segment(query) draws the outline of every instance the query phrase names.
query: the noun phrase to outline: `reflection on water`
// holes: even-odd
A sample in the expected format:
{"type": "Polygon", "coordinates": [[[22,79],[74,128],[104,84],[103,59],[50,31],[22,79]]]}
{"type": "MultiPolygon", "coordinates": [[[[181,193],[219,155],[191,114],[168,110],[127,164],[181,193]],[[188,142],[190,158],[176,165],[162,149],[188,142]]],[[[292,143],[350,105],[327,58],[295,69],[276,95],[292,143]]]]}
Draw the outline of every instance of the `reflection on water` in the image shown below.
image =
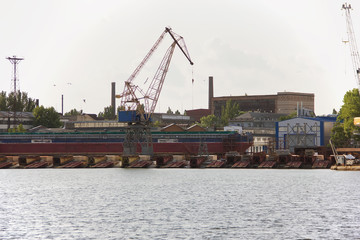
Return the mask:
{"type": "Polygon", "coordinates": [[[230,169],[114,169],[40,169],[26,170],[18,169],[0,170],[0,239],[181,239],[320,239],[349,239],[360,238],[360,209],[359,205],[360,195],[360,172],[342,172],[327,170],[254,170],[230,169]]]}

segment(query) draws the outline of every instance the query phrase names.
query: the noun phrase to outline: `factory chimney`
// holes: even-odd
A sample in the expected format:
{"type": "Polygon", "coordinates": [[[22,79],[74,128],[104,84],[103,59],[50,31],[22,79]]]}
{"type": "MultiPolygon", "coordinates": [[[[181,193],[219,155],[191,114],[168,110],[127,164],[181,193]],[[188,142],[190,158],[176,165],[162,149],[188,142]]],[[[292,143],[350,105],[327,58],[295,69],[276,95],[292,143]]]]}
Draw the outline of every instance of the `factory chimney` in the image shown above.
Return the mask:
{"type": "Polygon", "coordinates": [[[115,111],[116,113],[115,98],[115,82],[112,82],[111,85],[111,98],[112,114],[114,118],[116,116],[115,111]]]}
{"type": "Polygon", "coordinates": [[[64,102],[64,97],[62,93],[61,98],[61,113],[62,117],[64,114],[63,110],[64,102]]]}
{"type": "Polygon", "coordinates": [[[213,114],[213,110],[212,101],[214,93],[213,86],[213,76],[209,76],[209,97],[208,101],[209,99],[208,107],[212,114],[213,114]]]}

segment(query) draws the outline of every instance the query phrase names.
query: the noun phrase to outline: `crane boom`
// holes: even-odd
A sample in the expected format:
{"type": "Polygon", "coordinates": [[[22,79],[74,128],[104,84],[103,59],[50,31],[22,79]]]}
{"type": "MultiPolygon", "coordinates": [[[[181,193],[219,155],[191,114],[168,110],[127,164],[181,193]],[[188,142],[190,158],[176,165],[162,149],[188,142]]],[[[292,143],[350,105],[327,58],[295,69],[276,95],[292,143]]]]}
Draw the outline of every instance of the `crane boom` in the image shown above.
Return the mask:
{"type": "Polygon", "coordinates": [[[355,77],[357,81],[357,85],[360,93],[360,59],[358,50],[354,31],[350,12],[352,9],[350,4],[346,3],[342,5],[342,9],[345,10],[346,20],[347,31],[350,49],[351,59],[352,57],[352,62],[354,70],[355,77]]]}
{"type": "Polygon", "coordinates": [[[186,46],[184,41],[183,37],[180,36],[173,32],[172,32],[171,28],[166,28],[165,32],[166,31],[168,31],[168,32],[180,49],[184,54],[185,56],[189,61],[192,66],[193,64],[193,63],[191,59],[186,46]]]}
{"type": "Polygon", "coordinates": [[[146,94],[145,99],[145,111],[148,113],[145,120],[149,120],[151,116],[151,115],[154,111],[165,79],[170,63],[176,44],[175,41],[168,49],[150,85],[146,94]]]}
{"type": "Polygon", "coordinates": [[[122,95],[121,94],[122,99],[121,102],[121,106],[124,106],[126,101],[127,102],[131,100],[129,99],[133,96],[127,91],[128,87],[133,81],[149,59],[160,44],[168,30],[166,28],[164,31],[157,40],[154,44],[150,50],[138,66],[130,76],[126,82],[129,83],[124,85],[124,89],[122,95]]]}

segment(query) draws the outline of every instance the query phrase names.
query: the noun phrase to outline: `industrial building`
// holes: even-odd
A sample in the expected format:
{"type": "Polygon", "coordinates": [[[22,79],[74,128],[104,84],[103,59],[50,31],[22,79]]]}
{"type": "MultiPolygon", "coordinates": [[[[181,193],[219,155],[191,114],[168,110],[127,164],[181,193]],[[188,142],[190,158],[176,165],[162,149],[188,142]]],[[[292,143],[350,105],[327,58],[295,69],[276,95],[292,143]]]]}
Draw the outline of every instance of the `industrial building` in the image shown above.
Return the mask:
{"type": "Polygon", "coordinates": [[[286,116],[286,114],[272,113],[251,112],[247,112],[239,116],[234,119],[229,121],[229,126],[235,126],[242,127],[242,133],[248,133],[252,134],[253,138],[253,145],[250,150],[250,151],[255,153],[265,151],[265,152],[270,148],[275,149],[275,126],[277,122],[281,116],[286,116]]]}
{"type": "Polygon", "coordinates": [[[213,107],[211,110],[214,115],[220,116],[222,107],[225,106],[227,101],[230,100],[234,103],[238,103],[240,111],[255,111],[262,112],[275,113],[290,114],[296,111],[299,104],[303,104],[303,107],[312,111],[314,111],[314,94],[310,93],[286,92],[279,92],[275,95],[263,95],[241,96],[233,96],[213,97],[212,102],[213,107]]]}
{"type": "Polygon", "coordinates": [[[189,116],[195,120],[193,121],[200,122],[201,117],[205,117],[211,114],[211,111],[208,109],[193,109],[191,110],[185,110],[185,115],[188,116],[189,116]]]}
{"type": "Polygon", "coordinates": [[[179,114],[175,114],[157,113],[153,113],[152,116],[152,121],[155,122],[153,123],[158,122],[161,127],[164,127],[170,124],[174,123],[182,126],[185,127],[192,125],[195,121],[191,116],[183,115],[179,114]]]}
{"type": "Polygon", "coordinates": [[[309,148],[327,146],[328,143],[331,136],[331,131],[336,121],[336,117],[318,117],[314,118],[306,117],[299,117],[295,118],[282,121],[276,123],[276,149],[288,149],[292,152],[294,152],[295,148],[309,148]]]}
{"type": "Polygon", "coordinates": [[[227,101],[230,100],[235,103],[239,104],[240,111],[246,111],[244,112],[252,111],[284,114],[288,115],[296,111],[301,104],[301,108],[307,109],[314,112],[314,99],[315,97],[313,93],[287,92],[278,92],[277,94],[269,95],[256,95],[234,96],[230,96],[214,97],[213,77],[211,75],[209,78],[209,108],[212,114],[216,116],[220,116],[222,107],[225,106],[227,101]]]}

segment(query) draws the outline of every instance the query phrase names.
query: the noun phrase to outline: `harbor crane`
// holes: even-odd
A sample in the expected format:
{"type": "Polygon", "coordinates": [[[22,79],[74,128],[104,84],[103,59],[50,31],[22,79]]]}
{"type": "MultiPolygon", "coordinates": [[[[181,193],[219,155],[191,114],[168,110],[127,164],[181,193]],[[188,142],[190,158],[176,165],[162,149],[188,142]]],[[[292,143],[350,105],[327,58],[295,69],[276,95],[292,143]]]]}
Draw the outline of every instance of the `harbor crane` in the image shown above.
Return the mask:
{"type": "Polygon", "coordinates": [[[183,37],[173,32],[171,28],[167,27],[138,66],[125,82],[122,94],[116,97],[121,98],[120,109],[118,116],[118,121],[127,123],[125,140],[123,144],[124,149],[122,153],[126,156],[136,155],[138,144],[141,144],[141,148],[142,154],[152,155],[152,142],[149,124],[150,124],[152,115],[156,107],[173,54],[177,45],[185,56],[192,66],[193,65],[183,37]],[[139,86],[134,84],[134,80],[139,73],[151,57],[162,41],[167,33],[171,36],[173,42],[167,50],[147,90],[145,91],[139,86]]]}
{"type": "MultiPolygon", "coordinates": [[[[351,5],[351,4],[344,3],[342,6],[342,10],[345,10],[346,24],[347,31],[351,57],[356,81],[357,81],[357,86],[360,94],[360,59],[355,36],[350,10],[352,10],[351,5]]],[[[354,125],[360,127],[360,117],[355,117],[354,120],[354,125]]]]}
{"type": "Polygon", "coordinates": [[[346,22],[347,31],[351,57],[355,75],[356,80],[359,91],[360,93],[360,59],[358,50],[354,31],[350,12],[352,9],[350,4],[346,3],[342,5],[342,10],[345,10],[346,22]]]}

